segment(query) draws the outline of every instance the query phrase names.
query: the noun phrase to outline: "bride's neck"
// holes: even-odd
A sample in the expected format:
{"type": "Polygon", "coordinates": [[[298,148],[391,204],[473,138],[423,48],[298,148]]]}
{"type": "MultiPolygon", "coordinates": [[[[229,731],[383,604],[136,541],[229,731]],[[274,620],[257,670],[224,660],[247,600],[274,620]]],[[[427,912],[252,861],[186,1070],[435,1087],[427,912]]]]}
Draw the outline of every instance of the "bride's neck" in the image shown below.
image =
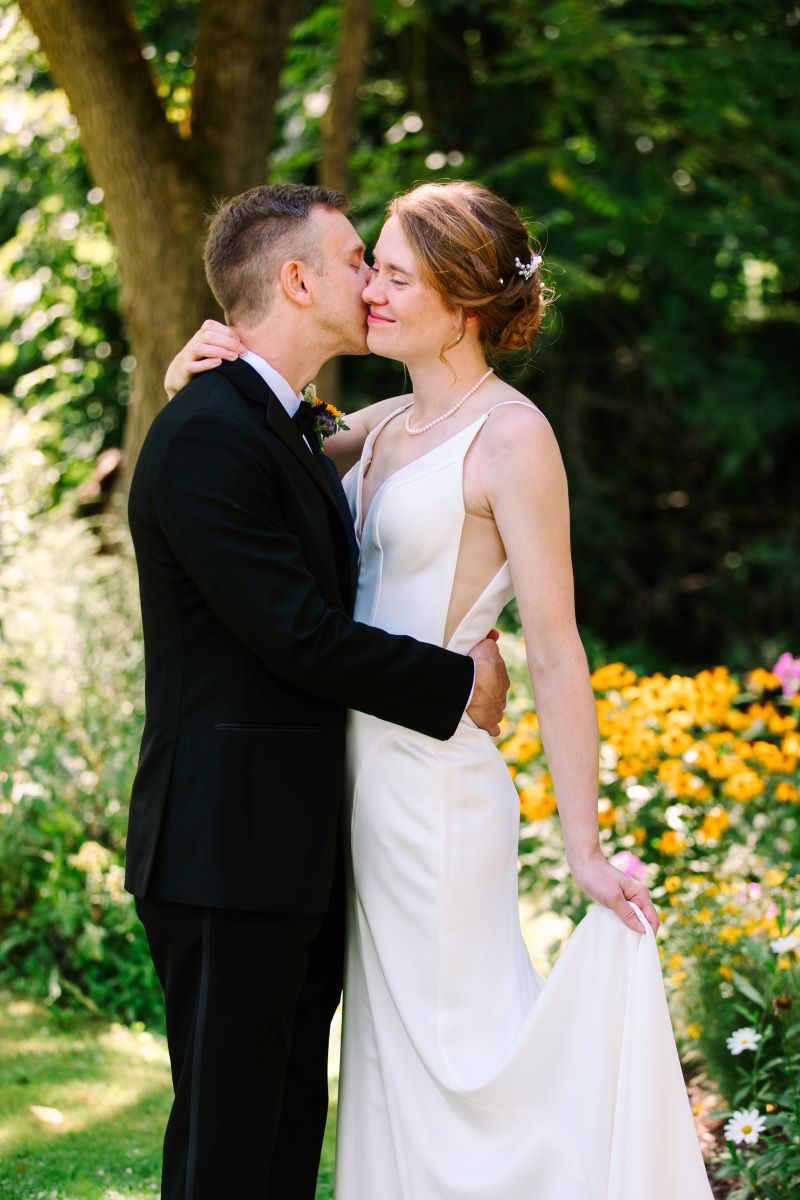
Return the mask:
{"type": "Polygon", "coordinates": [[[446,353],[447,360],[444,364],[439,358],[408,364],[414,399],[414,424],[421,424],[433,419],[445,412],[461,399],[478,381],[488,369],[485,359],[478,348],[455,355],[451,350],[446,353]]]}

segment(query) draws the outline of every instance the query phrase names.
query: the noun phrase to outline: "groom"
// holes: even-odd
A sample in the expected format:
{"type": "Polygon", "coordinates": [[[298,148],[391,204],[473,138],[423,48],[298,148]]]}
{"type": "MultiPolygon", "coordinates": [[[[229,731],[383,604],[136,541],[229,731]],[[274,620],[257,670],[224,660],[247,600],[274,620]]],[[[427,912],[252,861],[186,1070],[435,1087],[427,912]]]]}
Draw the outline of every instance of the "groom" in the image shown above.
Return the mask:
{"type": "Polygon", "coordinates": [[[155,419],[143,446],[131,485],[129,515],[139,572],[146,656],[146,722],[131,803],[125,886],[134,894],[164,994],[175,1097],[164,1141],[162,1200],[313,1200],[326,1111],[328,1030],[341,990],[343,915],[340,812],[343,794],[346,709],[357,709],[444,741],[453,734],[467,706],[474,722],[493,730],[502,714],[508,679],[494,641],[486,640],[466,657],[353,621],[358,556],[349,512],[335,469],[295,421],[300,389],[333,355],[366,353],[366,309],[360,297],[370,273],[341,195],[321,188],[280,185],[256,188],[225,203],[211,222],[205,257],[209,285],[252,352],[195,377],[155,419]]]}

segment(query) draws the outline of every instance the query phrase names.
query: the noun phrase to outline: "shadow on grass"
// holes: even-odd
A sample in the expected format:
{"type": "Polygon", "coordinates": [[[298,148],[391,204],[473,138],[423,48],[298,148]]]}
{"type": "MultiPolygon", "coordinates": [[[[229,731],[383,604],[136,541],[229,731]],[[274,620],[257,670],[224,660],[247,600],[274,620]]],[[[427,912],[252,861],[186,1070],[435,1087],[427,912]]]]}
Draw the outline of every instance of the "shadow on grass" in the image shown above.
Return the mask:
{"type": "MultiPolygon", "coordinates": [[[[61,1200],[152,1200],[159,1192],[161,1142],[171,1101],[171,1086],[164,1038],[141,1030],[80,1019],[64,1023],[44,1007],[3,993],[0,1002],[0,1196],[23,1200],[38,1200],[42,1196],[61,1200]]],[[[317,1200],[330,1200],[333,1193],[335,1107],[329,1116],[317,1200]]]]}

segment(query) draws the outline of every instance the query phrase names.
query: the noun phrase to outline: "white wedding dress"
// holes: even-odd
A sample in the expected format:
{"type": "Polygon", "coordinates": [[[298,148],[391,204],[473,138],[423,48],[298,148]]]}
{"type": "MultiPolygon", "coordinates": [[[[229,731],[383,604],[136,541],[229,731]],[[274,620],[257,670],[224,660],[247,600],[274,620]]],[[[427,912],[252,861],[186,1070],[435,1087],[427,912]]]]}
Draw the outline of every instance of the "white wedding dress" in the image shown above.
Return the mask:
{"type": "MultiPolygon", "coordinates": [[[[533,969],[520,930],[517,897],[518,796],[503,759],[489,735],[465,717],[447,743],[361,713],[351,713],[349,734],[351,865],[336,1162],[336,1200],[709,1200],[712,1196],[697,1141],[667,1009],[655,937],[636,906],[647,933],[638,936],[602,905],[593,907],[572,934],[546,982],[533,969]]],[[[357,620],[442,645],[464,521],[462,477],[465,454],[485,421],[486,415],[386,479],[374,496],[362,530],[357,620]]],[[[465,653],[484,637],[513,593],[507,563],[475,601],[446,644],[465,653]]],[[[361,460],[343,480],[358,531],[362,520],[362,479],[383,421],[368,438],[361,460]]]]}

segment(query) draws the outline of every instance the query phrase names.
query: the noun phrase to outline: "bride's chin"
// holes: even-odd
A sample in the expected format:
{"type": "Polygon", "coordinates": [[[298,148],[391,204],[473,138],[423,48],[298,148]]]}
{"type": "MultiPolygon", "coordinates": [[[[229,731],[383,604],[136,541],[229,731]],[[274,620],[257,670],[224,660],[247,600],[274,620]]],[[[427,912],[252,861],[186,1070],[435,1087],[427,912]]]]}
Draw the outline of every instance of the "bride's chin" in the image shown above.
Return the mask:
{"type": "Polygon", "coordinates": [[[402,361],[399,355],[389,347],[381,344],[382,340],[379,335],[377,337],[372,329],[368,329],[366,339],[368,351],[376,356],[385,357],[402,361]]]}

